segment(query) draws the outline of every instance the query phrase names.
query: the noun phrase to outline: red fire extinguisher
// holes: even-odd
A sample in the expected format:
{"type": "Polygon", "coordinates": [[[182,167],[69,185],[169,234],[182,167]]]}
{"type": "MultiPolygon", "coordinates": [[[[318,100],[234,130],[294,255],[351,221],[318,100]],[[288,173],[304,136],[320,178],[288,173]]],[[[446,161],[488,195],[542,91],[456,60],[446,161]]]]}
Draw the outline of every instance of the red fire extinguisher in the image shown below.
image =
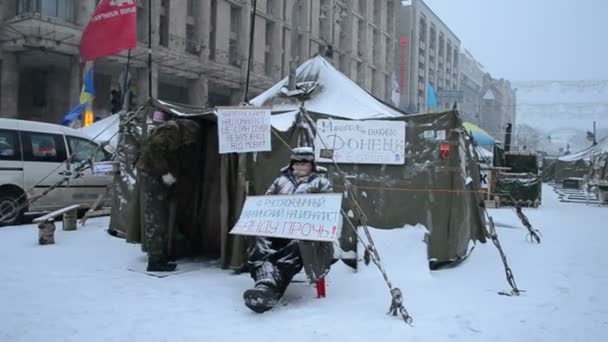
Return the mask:
{"type": "Polygon", "coordinates": [[[442,143],[440,146],[440,154],[442,159],[449,159],[450,157],[450,145],[447,143],[442,143]]]}

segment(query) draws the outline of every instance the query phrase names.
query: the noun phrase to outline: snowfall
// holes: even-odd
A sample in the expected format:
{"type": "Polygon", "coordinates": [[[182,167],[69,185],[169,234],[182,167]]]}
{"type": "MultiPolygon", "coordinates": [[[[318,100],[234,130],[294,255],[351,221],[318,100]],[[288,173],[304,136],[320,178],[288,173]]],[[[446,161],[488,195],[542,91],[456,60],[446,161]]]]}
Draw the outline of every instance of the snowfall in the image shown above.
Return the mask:
{"type": "Polygon", "coordinates": [[[608,208],[575,203],[561,203],[550,187],[543,188],[544,201],[541,208],[524,210],[533,226],[542,232],[542,244],[532,244],[526,240],[526,231],[510,208],[489,210],[498,225],[497,231],[518,285],[525,292],[519,297],[502,296],[497,292],[509,289],[499,254],[492,243],[479,244],[468,259],[455,268],[429,272],[425,256],[424,227],[409,227],[389,231],[371,230],[391,281],[404,291],[405,305],[414,319],[412,327],[398,318],[386,315],[390,297],[382,276],[374,266],[361,266],[357,272],[338,261],[328,276],[327,298],[317,299],[314,288],[302,282],[292,283],[281,303],[273,311],[256,315],[243,305],[242,292],[253,284],[247,274],[238,275],[207,263],[189,272],[158,278],[129,270],[134,265],[144,265],[146,259],[139,247],[107,234],[108,217],[93,219],[76,231],[62,231],[58,221],[54,245],[41,246],[37,244],[37,227],[33,225],[0,228],[0,341],[289,341],[595,341],[606,341],[608,333],[608,258],[605,254],[608,237],[608,208]]]}

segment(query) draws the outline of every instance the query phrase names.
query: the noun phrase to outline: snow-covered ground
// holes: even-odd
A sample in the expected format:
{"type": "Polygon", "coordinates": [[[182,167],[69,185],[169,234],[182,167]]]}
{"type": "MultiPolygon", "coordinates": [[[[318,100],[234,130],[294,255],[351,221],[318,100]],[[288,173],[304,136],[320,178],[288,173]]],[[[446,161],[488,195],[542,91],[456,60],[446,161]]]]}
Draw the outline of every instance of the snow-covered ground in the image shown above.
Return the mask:
{"type": "Polygon", "coordinates": [[[539,209],[525,210],[532,224],[543,232],[542,245],[529,244],[525,239],[526,231],[510,209],[492,210],[501,240],[519,287],[527,291],[520,297],[499,296],[496,292],[508,289],[498,253],[491,243],[478,245],[469,259],[456,268],[431,273],[426,266],[423,228],[413,228],[372,232],[393,282],[404,291],[406,306],[414,318],[414,326],[410,327],[398,319],[385,315],[391,298],[377,268],[363,266],[357,274],[339,262],[328,277],[328,298],[316,300],[314,289],[302,283],[293,283],[286,294],[286,303],[260,316],[248,310],[242,303],[242,292],[253,284],[248,276],[210,267],[161,279],[129,271],[128,266],[146,261],[138,245],[130,245],[105,233],[107,218],[93,220],[76,232],[63,232],[59,223],[54,246],[37,246],[37,229],[34,225],[0,228],[0,341],[290,341],[557,341],[604,341],[608,333],[608,259],[605,254],[607,237],[608,208],[559,203],[550,188],[544,187],[544,205],[539,209]]]}

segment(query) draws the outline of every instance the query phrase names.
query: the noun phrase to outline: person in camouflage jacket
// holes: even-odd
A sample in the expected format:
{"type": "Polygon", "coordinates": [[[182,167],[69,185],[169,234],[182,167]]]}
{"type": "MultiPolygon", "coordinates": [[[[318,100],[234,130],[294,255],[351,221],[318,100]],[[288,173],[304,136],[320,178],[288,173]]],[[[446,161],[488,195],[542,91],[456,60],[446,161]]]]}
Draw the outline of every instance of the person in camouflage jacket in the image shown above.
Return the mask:
{"type": "MultiPolygon", "coordinates": [[[[137,167],[140,172],[139,180],[141,185],[143,244],[148,255],[147,272],[170,272],[176,270],[176,264],[168,261],[169,257],[167,249],[168,244],[174,241],[168,241],[169,209],[171,194],[178,185],[184,185],[185,177],[180,174],[185,148],[196,143],[200,133],[200,126],[192,120],[182,119],[175,119],[164,122],[152,129],[142,147],[142,151],[137,162],[137,167]]],[[[181,204],[180,210],[184,211],[185,204],[181,204]]]]}
{"type": "MultiPolygon", "coordinates": [[[[327,274],[333,255],[333,248],[332,243],[326,242],[302,241],[276,238],[256,237],[255,242],[249,249],[248,262],[252,278],[255,282],[255,287],[246,291],[243,296],[247,307],[256,312],[261,313],[272,309],[277,302],[282,296],[294,276],[305,268],[309,281],[314,282],[327,274]]],[[[280,174],[274,181],[267,191],[265,195],[287,195],[334,192],[331,182],[321,174],[323,170],[315,165],[313,149],[309,147],[300,147],[292,150],[291,160],[290,164],[282,169],[280,174]]]]}

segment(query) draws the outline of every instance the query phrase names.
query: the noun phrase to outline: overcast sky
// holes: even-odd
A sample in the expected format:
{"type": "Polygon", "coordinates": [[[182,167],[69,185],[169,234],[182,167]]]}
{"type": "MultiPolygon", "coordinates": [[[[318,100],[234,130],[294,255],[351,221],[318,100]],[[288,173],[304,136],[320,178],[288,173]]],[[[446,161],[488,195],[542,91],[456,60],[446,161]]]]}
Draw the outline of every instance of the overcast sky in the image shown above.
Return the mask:
{"type": "Polygon", "coordinates": [[[503,77],[512,81],[541,80],[608,80],[608,0],[424,0],[433,10],[460,38],[463,46],[469,50],[486,68],[496,78],[503,77]]]}

